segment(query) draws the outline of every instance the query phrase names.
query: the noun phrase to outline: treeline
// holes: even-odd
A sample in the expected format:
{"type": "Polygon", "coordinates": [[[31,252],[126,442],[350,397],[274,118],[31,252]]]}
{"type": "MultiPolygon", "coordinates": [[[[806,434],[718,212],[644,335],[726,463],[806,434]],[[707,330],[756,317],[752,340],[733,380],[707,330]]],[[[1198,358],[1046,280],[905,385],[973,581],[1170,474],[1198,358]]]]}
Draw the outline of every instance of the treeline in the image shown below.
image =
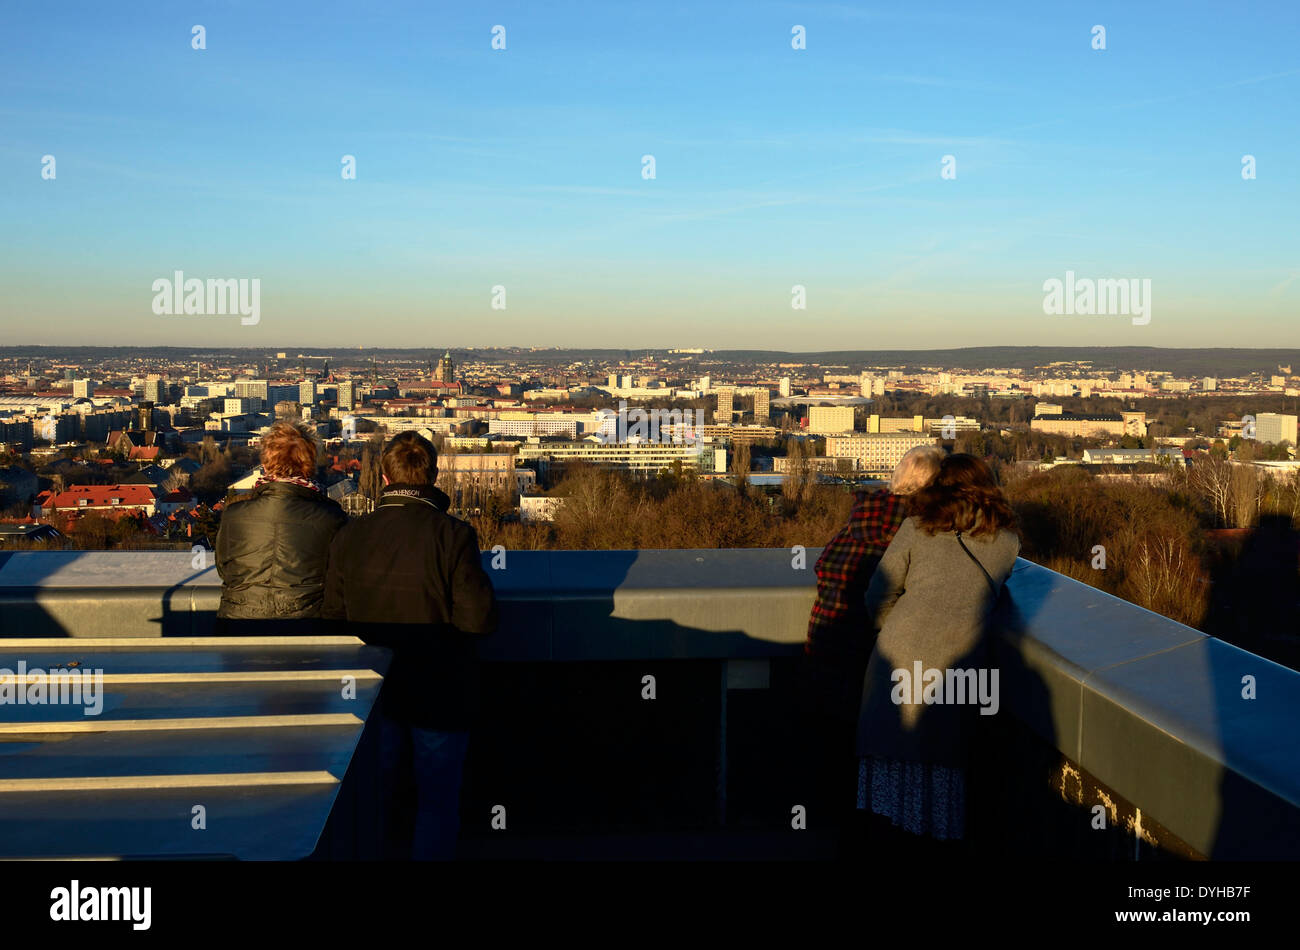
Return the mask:
{"type": "Polygon", "coordinates": [[[1023,539],[1022,556],[1119,597],[1294,668],[1300,661],[1300,474],[1279,475],[1212,456],[1198,459],[1190,469],[1175,468],[1147,483],[1123,477],[1106,478],[1075,467],[1007,479],[1004,487],[1018,515],[1023,539]]]}
{"type": "Polygon", "coordinates": [[[1206,611],[1207,589],[1202,579],[1205,548],[1203,529],[1205,518],[1202,504],[1186,492],[1125,479],[1105,480],[1074,466],[1011,479],[1004,487],[1022,529],[1022,557],[1191,626],[1200,626],[1206,611]]]}
{"type": "Polygon", "coordinates": [[[953,451],[969,453],[981,458],[997,460],[1004,463],[1013,463],[1021,461],[1050,461],[1055,458],[1081,458],[1084,449],[1101,445],[1099,440],[1067,436],[1035,430],[1010,430],[1005,436],[997,431],[987,430],[957,434],[953,451]]]}
{"type": "Polygon", "coordinates": [[[570,549],[603,550],[654,548],[672,549],[822,546],[846,520],[853,498],[841,488],[818,484],[809,472],[788,480],[781,492],[765,492],[742,480],[740,485],[698,478],[688,470],[665,471],[655,478],[642,480],[615,471],[584,465],[572,465],[550,494],[564,499],[552,523],[530,524],[482,515],[469,518],[479,532],[480,545],[488,549],[499,543],[509,549],[570,549]]]}

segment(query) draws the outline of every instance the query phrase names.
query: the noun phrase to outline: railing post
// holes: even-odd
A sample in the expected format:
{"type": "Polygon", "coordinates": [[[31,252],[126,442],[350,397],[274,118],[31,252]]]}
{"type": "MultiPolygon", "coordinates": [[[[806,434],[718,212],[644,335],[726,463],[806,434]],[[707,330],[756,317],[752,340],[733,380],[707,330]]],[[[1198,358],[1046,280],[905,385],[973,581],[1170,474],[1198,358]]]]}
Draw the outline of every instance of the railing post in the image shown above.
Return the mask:
{"type": "Polygon", "coordinates": [[[724,659],[719,662],[719,706],[717,788],[717,820],[720,828],[726,828],[727,812],[727,786],[728,780],[727,733],[728,693],[728,661],[724,659]]]}

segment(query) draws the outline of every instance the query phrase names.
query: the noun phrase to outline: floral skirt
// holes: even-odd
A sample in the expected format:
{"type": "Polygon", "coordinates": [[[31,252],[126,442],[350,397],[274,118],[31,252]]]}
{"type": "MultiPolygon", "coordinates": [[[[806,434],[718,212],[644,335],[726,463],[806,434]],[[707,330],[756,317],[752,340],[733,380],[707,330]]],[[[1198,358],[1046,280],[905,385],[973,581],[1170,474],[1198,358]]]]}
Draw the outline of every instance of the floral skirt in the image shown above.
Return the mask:
{"type": "Polygon", "coordinates": [[[947,766],[914,762],[877,756],[859,758],[857,807],[889,819],[896,826],[908,832],[941,840],[956,840],[965,837],[966,777],[964,770],[947,766]]]}

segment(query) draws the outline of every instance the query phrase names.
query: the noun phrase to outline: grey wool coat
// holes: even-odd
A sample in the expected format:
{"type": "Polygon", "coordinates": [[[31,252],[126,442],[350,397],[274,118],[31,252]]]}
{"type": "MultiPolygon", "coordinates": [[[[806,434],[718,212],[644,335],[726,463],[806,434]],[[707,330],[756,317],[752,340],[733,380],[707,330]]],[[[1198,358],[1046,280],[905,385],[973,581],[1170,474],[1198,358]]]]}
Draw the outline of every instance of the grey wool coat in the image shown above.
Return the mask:
{"type": "MultiPolygon", "coordinates": [[[[955,689],[939,694],[948,701],[925,703],[921,684],[911,687],[917,669],[944,671],[946,683],[951,683],[947,670],[980,670],[992,691],[985,647],[985,626],[996,599],[985,576],[958,545],[956,532],[925,533],[914,518],[907,518],[885,552],[869,584],[865,598],[868,620],[879,632],[866,669],[858,731],[858,753],[964,768],[979,706],[971,696],[964,705],[951,703],[955,689]],[[904,681],[895,670],[909,674],[904,681]]],[[[995,535],[975,538],[963,533],[962,540],[1000,588],[1010,574],[1021,547],[1017,535],[1004,529],[995,535]]]]}

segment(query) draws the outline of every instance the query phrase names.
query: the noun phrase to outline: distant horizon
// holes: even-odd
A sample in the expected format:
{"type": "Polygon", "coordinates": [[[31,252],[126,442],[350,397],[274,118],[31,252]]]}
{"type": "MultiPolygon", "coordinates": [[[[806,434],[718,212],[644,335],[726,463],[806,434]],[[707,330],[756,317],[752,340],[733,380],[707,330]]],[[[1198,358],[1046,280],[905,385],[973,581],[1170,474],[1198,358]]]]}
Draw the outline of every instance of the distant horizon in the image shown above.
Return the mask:
{"type": "Polygon", "coordinates": [[[1155,350],[1163,352],[1256,352],[1293,353],[1300,359],[1300,347],[1167,346],[1122,344],[986,344],[944,347],[882,347],[851,349],[796,350],[760,347],[706,348],[704,353],[680,352],[687,348],[672,346],[582,346],[510,344],[488,345],[438,344],[399,346],[377,345],[355,346],[313,343],[309,346],[289,343],[241,344],[128,344],[124,343],[48,344],[26,342],[0,344],[0,358],[10,351],[27,349],[78,350],[88,349],[213,351],[246,350],[263,352],[297,350],[304,353],[310,350],[349,351],[426,352],[436,350],[467,351],[492,350],[659,353],[683,357],[720,354],[763,353],[798,355],[872,354],[880,353],[959,352],[995,349],[1010,350],[1155,350]]]}
{"type": "Polygon", "coordinates": [[[921,350],[849,350],[803,351],[739,349],[696,354],[673,354],[666,348],[463,347],[459,346],[343,348],[325,346],[209,347],[0,345],[0,359],[11,363],[25,359],[88,364],[112,358],[180,364],[228,357],[232,362],[282,363],[266,375],[294,376],[300,359],[329,360],[338,369],[368,368],[371,360],[414,362],[432,361],[448,350],[462,362],[541,363],[559,368],[577,362],[601,363],[603,369],[648,358],[672,365],[672,373],[715,373],[714,364],[768,364],[786,362],[825,367],[931,367],[959,373],[1001,369],[1024,371],[1063,362],[1092,363],[1084,372],[1110,373],[1130,371],[1165,373],[1184,378],[1238,378],[1255,374],[1274,375],[1279,367],[1300,368],[1300,349],[1258,348],[991,346],[921,350]]]}

